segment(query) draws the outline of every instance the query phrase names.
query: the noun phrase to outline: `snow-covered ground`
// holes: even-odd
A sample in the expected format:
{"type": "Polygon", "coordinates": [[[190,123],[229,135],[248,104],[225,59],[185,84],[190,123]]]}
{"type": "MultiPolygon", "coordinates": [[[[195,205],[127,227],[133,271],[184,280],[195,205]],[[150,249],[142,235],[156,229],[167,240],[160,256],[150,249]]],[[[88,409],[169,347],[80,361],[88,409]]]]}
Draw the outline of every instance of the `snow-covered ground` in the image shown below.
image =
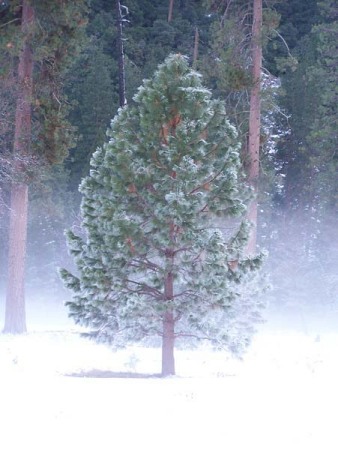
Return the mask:
{"type": "MultiPolygon", "coordinates": [[[[250,450],[338,450],[338,316],[334,308],[326,313],[308,314],[291,311],[286,316],[274,312],[260,329],[245,357],[240,361],[223,352],[213,352],[206,348],[176,351],[177,376],[165,379],[138,376],[160,372],[160,350],[136,347],[116,352],[80,337],[77,328],[70,323],[60,305],[32,308],[28,312],[29,333],[22,336],[0,335],[0,449],[9,450],[33,449],[38,450],[136,449],[143,450],[164,449],[250,450]],[[112,376],[127,372],[135,375],[130,377],[112,376]]],[[[3,317],[1,308],[0,318],[2,327],[3,317]]]]}

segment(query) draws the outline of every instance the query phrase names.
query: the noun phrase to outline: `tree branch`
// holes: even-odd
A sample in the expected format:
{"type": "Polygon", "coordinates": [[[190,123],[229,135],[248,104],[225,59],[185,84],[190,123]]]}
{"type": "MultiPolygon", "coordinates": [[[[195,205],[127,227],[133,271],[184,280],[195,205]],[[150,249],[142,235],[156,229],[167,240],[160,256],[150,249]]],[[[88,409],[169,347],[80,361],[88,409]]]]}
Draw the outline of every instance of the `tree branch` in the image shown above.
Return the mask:
{"type": "Polygon", "coordinates": [[[4,24],[0,25],[0,28],[2,28],[16,21],[19,21],[20,19],[21,18],[16,18],[4,24]]]}

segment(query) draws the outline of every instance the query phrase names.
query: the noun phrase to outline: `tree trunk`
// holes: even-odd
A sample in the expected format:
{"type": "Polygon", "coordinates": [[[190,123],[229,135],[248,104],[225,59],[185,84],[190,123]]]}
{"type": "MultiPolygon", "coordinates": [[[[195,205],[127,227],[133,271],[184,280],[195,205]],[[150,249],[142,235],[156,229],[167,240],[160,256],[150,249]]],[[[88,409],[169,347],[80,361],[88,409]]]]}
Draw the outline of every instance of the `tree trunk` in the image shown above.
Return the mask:
{"type": "Polygon", "coordinates": [[[10,226],[9,235],[8,275],[7,286],[5,321],[4,332],[13,333],[22,333],[26,332],[26,317],[25,308],[24,281],[26,246],[27,222],[28,198],[28,187],[26,184],[12,183],[11,194],[10,226]]]}
{"type": "Polygon", "coordinates": [[[117,34],[118,56],[119,80],[119,103],[120,107],[126,106],[126,95],[125,72],[124,54],[123,39],[123,21],[120,1],[116,0],[117,20],[117,34]]]}
{"type": "MultiPolygon", "coordinates": [[[[174,315],[172,311],[169,310],[165,312],[163,319],[163,325],[162,348],[162,376],[175,375],[174,344],[175,344],[175,324],[174,315]]],[[[168,272],[165,282],[165,302],[171,302],[173,298],[173,274],[168,272]]]]}
{"type": "Polygon", "coordinates": [[[168,17],[168,23],[171,22],[173,14],[173,12],[174,0],[169,0],[169,4],[168,17]]]}
{"type": "Polygon", "coordinates": [[[166,312],[163,321],[163,327],[162,350],[162,376],[175,375],[175,370],[174,347],[175,342],[174,327],[174,317],[172,312],[166,312]]]}
{"type": "Polygon", "coordinates": [[[262,23],[262,0],[253,0],[253,15],[252,38],[252,74],[253,84],[250,95],[249,135],[248,148],[249,165],[248,168],[248,179],[250,186],[254,189],[255,198],[248,207],[247,218],[252,222],[253,226],[247,248],[247,253],[253,255],[256,251],[257,225],[257,213],[258,205],[257,201],[258,189],[259,167],[260,133],[260,117],[261,113],[260,98],[261,67],[262,65],[262,45],[261,41],[262,23]]]}
{"type": "MultiPolygon", "coordinates": [[[[9,241],[8,275],[7,284],[6,306],[4,331],[11,333],[22,333],[26,331],[24,287],[24,278],[26,247],[28,200],[28,185],[23,181],[13,181],[11,188],[10,222],[9,241]]],[[[29,29],[34,20],[34,11],[27,0],[24,0],[22,6],[22,21],[21,26],[25,42],[19,58],[18,73],[18,83],[19,89],[16,107],[14,145],[13,154],[15,171],[13,176],[24,179],[24,159],[29,155],[31,136],[31,108],[33,63],[32,50],[28,41],[29,29]]]]}
{"type": "Polygon", "coordinates": [[[194,44],[193,59],[193,66],[196,70],[198,57],[199,41],[199,31],[197,25],[195,28],[194,44]]]}

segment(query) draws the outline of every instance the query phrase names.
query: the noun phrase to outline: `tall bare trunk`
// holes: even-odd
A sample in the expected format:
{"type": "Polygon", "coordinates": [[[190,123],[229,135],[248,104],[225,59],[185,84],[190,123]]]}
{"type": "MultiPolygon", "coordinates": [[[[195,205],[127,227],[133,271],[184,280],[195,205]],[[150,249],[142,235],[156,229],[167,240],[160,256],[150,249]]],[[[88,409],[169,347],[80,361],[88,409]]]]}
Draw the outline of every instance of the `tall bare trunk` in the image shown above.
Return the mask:
{"type": "Polygon", "coordinates": [[[164,376],[175,375],[175,370],[174,347],[175,343],[174,326],[174,319],[173,312],[167,311],[163,319],[163,326],[162,349],[162,375],[164,376]]]}
{"type": "MultiPolygon", "coordinates": [[[[174,316],[172,311],[167,311],[164,316],[163,321],[162,353],[162,376],[174,375],[175,373],[174,346],[175,342],[174,326],[175,328],[174,316]]],[[[173,297],[173,277],[171,273],[167,275],[165,283],[165,294],[166,302],[171,301],[173,297]]]]}
{"type": "MultiPolygon", "coordinates": [[[[174,375],[175,373],[174,347],[175,343],[175,323],[173,311],[172,312],[170,309],[165,312],[163,319],[162,353],[162,376],[174,375]]],[[[174,278],[173,274],[170,270],[166,276],[164,290],[164,300],[167,304],[173,300],[174,294],[174,278]]],[[[169,265],[172,266],[173,264],[173,256],[172,252],[168,252],[168,257],[169,265]]]]}
{"type": "MultiPolygon", "coordinates": [[[[28,185],[23,181],[13,181],[11,188],[10,223],[9,240],[9,254],[5,322],[4,331],[11,333],[22,333],[26,331],[26,322],[24,288],[24,279],[26,248],[28,202],[28,185]]],[[[24,168],[22,161],[29,155],[31,138],[31,108],[33,63],[32,52],[29,42],[28,31],[34,20],[34,10],[28,1],[24,0],[22,6],[22,22],[21,26],[25,40],[23,48],[19,58],[18,73],[18,85],[19,85],[15,119],[14,152],[15,177],[24,178],[23,172],[24,168]]]]}
{"type": "Polygon", "coordinates": [[[123,21],[120,1],[116,0],[117,20],[117,33],[118,57],[119,79],[119,103],[120,107],[125,106],[126,102],[126,94],[125,71],[124,53],[123,38],[123,21]]]}
{"type": "Polygon", "coordinates": [[[4,332],[13,333],[24,333],[26,330],[26,318],[24,289],[26,245],[27,223],[28,193],[28,185],[19,183],[13,183],[11,189],[11,203],[10,218],[9,241],[8,270],[5,321],[4,332]]]}
{"type": "Polygon", "coordinates": [[[199,43],[199,31],[197,25],[195,28],[194,44],[193,59],[193,67],[196,68],[197,66],[198,55],[199,43]]]}
{"type": "Polygon", "coordinates": [[[262,63],[262,45],[261,41],[262,23],[262,0],[253,0],[253,15],[252,38],[252,57],[253,63],[252,72],[253,84],[250,95],[249,137],[248,148],[249,157],[248,176],[249,183],[254,190],[255,198],[250,204],[248,209],[247,218],[252,222],[253,226],[247,248],[247,253],[253,255],[256,251],[257,227],[257,212],[258,206],[257,199],[258,189],[259,167],[260,133],[260,117],[261,113],[260,96],[261,69],[262,63]]]}
{"type": "Polygon", "coordinates": [[[173,14],[173,12],[174,0],[169,0],[169,4],[168,17],[168,22],[171,22],[173,14]]]}

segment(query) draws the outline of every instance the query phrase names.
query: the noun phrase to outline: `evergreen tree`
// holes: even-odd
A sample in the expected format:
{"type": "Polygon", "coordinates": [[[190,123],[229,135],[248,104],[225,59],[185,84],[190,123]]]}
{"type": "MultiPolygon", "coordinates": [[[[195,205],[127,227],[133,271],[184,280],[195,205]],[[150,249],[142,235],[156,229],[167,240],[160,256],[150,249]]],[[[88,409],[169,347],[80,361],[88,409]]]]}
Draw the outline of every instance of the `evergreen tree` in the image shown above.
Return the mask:
{"type": "MultiPolygon", "coordinates": [[[[336,175],[337,159],[335,154],[337,121],[337,66],[338,54],[336,46],[337,24],[337,10],[330,0],[323,2],[318,2],[320,23],[312,28],[310,33],[302,39],[295,50],[299,63],[296,71],[287,73],[283,78],[283,84],[286,94],[284,101],[285,108],[290,117],[291,132],[286,141],[281,143],[279,150],[279,156],[282,161],[285,178],[285,205],[288,212],[291,216],[293,211],[308,217],[311,222],[314,218],[318,225],[329,210],[336,207],[337,179],[336,175]]],[[[310,229],[306,239],[317,233],[310,229]]]]}
{"type": "Polygon", "coordinates": [[[247,216],[253,225],[247,251],[253,254],[256,250],[258,209],[258,203],[264,198],[261,194],[261,173],[260,166],[267,165],[265,161],[271,148],[272,141],[269,135],[272,131],[273,120],[272,111],[275,106],[273,92],[276,88],[277,84],[271,75],[263,68],[263,52],[266,53],[267,43],[275,37],[279,16],[272,7],[274,2],[270,1],[263,3],[259,0],[242,0],[235,2],[227,0],[205,0],[215,18],[211,31],[212,35],[210,53],[204,56],[203,73],[206,73],[209,83],[214,87],[218,95],[225,99],[228,113],[236,125],[242,142],[241,157],[246,170],[247,180],[256,195],[249,205],[247,216]]]}
{"type": "Polygon", "coordinates": [[[317,59],[315,67],[310,68],[310,76],[317,81],[320,102],[317,106],[315,119],[312,125],[309,140],[316,151],[313,160],[313,164],[318,171],[317,182],[317,195],[321,201],[321,207],[325,213],[334,213],[337,217],[338,211],[338,181],[337,172],[338,168],[337,141],[338,115],[338,89],[337,85],[338,75],[338,48],[337,44],[338,26],[338,8],[336,4],[333,0],[324,0],[318,3],[321,13],[322,23],[312,28],[312,32],[315,36],[318,42],[317,51],[317,59]]]}
{"type": "Polygon", "coordinates": [[[336,2],[330,0],[320,1],[302,1],[291,0],[280,6],[282,30],[289,47],[298,60],[297,66],[281,73],[282,89],[284,93],[280,100],[288,118],[289,133],[278,143],[278,151],[275,156],[275,166],[281,176],[280,191],[275,210],[279,217],[275,226],[275,235],[270,244],[276,290],[280,292],[282,299],[296,298],[298,303],[330,302],[334,301],[337,288],[337,247],[333,244],[335,240],[338,209],[337,196],[338,189],[337,176],[338,164],[337,151],[337,70],[338,64],[337,39],[338,19],[336,2]]]}
{"type": "Polygon", "coordinates": [[[251,296],[241,310],[240,285],[255,273],[261,262],[261,256],[250,259],[242,257],[243,247],[247,244],[248,232],[246,224],[239,219],[245,208],[238,178],[240,167],[236,129],[228,122],[222,102],[211,99],[211,93],[203,87],[199,74],[190,69],[186,57],[171,54],[159,68],[151,80],[145,81],[134,98],[134,105],[122,108],[114,119],[108,132],[110,141],[92,155],[90,174],[81,183],[83,227],[85,234],[82,238],[71,231],[67,232],[68,244],[77,266],[78,276],[62,268],[61,275],[66,287],[73,291],[73,299],[66,304],[76,322],[93,328],[92,336],[99,340],[113,342],[117,345],[155,335],[162,337],[162,375],[175,374],[174,343],[178,337],[193,337],[210,340],[218,345],[241,346],[247,342],[249,329],[242,330],[239,336],[234,325],[238,314],[245,325],[256,315],[257,303],[251,296]],[[221,232],[225,225],[233,229],[231,233],[221,232]]]}
{"type": "Polygon", "coordinates": [[[103,52],[102,45],[93,38],[89,46],[88,45],[81,58],[75,65],[70,75],[67,80],[67,89],[69,97],[77,104],[70,113],[70,119],[72,123],[76,124],[79,136],[78,137],[76,147],[70,150],[69,155],[65,162],[65,166],[70,172],[70,188],[73,193],[77,192],[77,188],[81,180],[88,172],[90,158],[93,151],[105,137],[105,133],[111,118],[118,108],[118,93],[111,74],[116,72],[116,62],[105,53],[103,52]]]}
{"type": "Polygon", "coordinates": [[[17,179],[11,179],[10,223],[9,229],[8,276],[4,332],[20,333],[26,331],[24,289],[24,277],[26,246],[28,199],[28,184],[20,178],[24,165],[29,159],[31,136],[31,109],[33,62],[32,46],[30,42],[31,29],[35,22],[35,13],[33,8],[28,2],[24,0],[22,4],[21,29],[23,35],[22,46],[18,62],[17,79],[19,86],[16,102],[15,119],[15,127],[13,143],[14,169],[17,179]]]}
{"type": "Polygon", "coordinates": [[[186,0],[178,2],[170,2],[166,0],[151,1],[147,0],[128,0],[125,4],[128,8],[128,15],[124,30],[125,41],[124,43],[126,59],[126,86],[128,101],[130,102],[136,90],[144,78],[148,78],[153,74],[159,63],[163,61],[171,52],[178,52],[188,55],[192,58],[194,50],[194,37],[197,26],[200,36],[199,51],[202,55],[207,49],[209,36],[208,32],[211,19],[206,13],[202,0],[186,0]]]}
{"type": "Polygon", "coordinates": [[[86,22],[84,15],[86,5],[84,0],[66,2],[17,0],[11,2],[0,17],[3,30],[0,41],[0,53],[1,71],[0,80],[2,85],[11,80],[16,87],[15,95],[15,121],[13,136],[8,139],[13,145],[13,150],[9,160],[11,187],[11,201],[10,210],[8,272],[5,323],[4,331],[19,333],[26,331],[24,284],[28,206],[28,193],[30,182],[49,165],[61,161],[73,143],[73,130],[66,118],[68,111],[67,104],[62,94],[63,75],[77,54],[82,33],[83,26],[86,22]]]}

